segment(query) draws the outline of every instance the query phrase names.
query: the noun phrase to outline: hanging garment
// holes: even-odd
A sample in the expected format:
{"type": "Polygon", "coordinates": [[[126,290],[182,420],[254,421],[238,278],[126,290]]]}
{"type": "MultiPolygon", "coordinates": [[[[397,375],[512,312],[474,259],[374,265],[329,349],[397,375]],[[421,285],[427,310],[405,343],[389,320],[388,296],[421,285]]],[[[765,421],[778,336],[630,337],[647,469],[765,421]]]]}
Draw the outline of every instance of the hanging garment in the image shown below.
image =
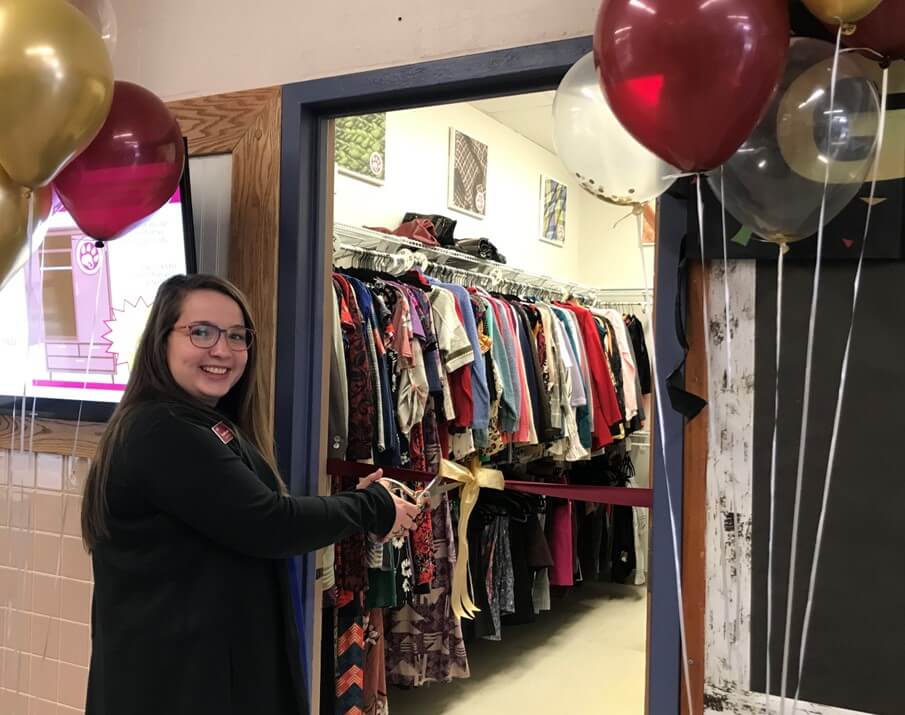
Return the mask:
{"type": "Polygon", "coordinates": [[[392,325],[392,313],[387,309],[385,301],[379,292],[374,292],[373,297],[374,317],[379,328],[375,331],[375,342],[378,367],[379,389],[381,412],[380,424],[383,431],[378,440],[379,449],[374,462],[383,466],[402,466],[401,446],[395,408],[398,400],[396,374],[398,363],[397,355],[387,346],[386,337],[393,334],[387,331],[387,327],[392,325]]]}
{"type": "Polygon", "coordinates": [[[632,315],[627,318],[626,322],[632,342],[637,360],[637,365],[641,386],[642,394],[647,395],[651,393],[651,369],[649,353],[647,348],[644,329],[641,322],[636,316],[632,315]]]}
{"type": "Polygon", "coordinates": [[[509,516],[498,516],[485,527],[485,542],[491,542],[492,557],[488,560],[491,566],[489,597],[494,634],[485,636],[489,640],[502,640],[502,616],[513,613],[515,609],[514,576],[509,528],[510,520],[509,516]]]}
{"type": "Polygon", "coordinates": [[[554,313],[560,321],[573,359],[578,379],[573,375],[573,400],[576,389],[584,400],[584,404],[577,405],[576,412],[576,419],[581,447],[590,452],[593,440],[592,435],[594,426],[593,417],[593,394],[583,341],[574,315],[564,309],[556,307],[554,313]]]}
{"type": "MultiPolygon", "coordinates": [[[[636,368],[635,375],[635,391],[638,401],[638,412],[631,424],[633,432],[642,429],[647,419],[646,412],[644,405],[644,398],[642,394],[640,378],[639,373],[636,368]]],[[[629,347],[633,357],[634,364],[637,366],[638,362],[632,342],[630,340],[629,347]]]]}
{"type": "MultiPolygon", "coordinates": [[[[555,444],[551,450],[552,454],[571,462],[589,458],[590,450],[584,444],[578,428],[579,411],[583,408],[583,412],[587,415],[587,403],[580,371],[569,340],[565,334],[565,328],[555,315],[552,320],[553,329],[559,349],[560,362],[561,404],[562,419],[564,427],[564,437],[560,444],[555,444]]],[[[588,430],[586,442],[590,444],[590,430],[588,430]]]]}
{"type": "MultiPolygon", "coordinates": [[[[455,298],[452,293],[436,285],[429,295],[431,315],[436,333],[440,353],[445,370],[441,371],[441,380],[444,375],[452,375],[461,369],[469,366],[474,359],[474,354],[463,324],[458,317],[455,298]]],[[[447,419],[451,420],[457,415],[452,401],[450,384],[447,379],[443,387],[444,401],[444,412],[447,419]]]]}
{"type": "Polygon", "coordinates": [[[389,715],[389,708],[386,678],[385,651],[384,616],[383,609],[373,609],[365,612],[364,627],[365,653],[365,665],[363,695],[363,715],[389,715]]]}
{"type": "Polygon", "coordinates": [[[523,395],[516,354],[516,343],[507,312],[502,301],[485,295],[485,300],[490,307],[493,320],[493,335],[495,350],[499,350],[499,361],[504,384],[501,408],[500,425],[505,441],[510,441],[518,431],[522,416],[523,395]]]}
{"type": "Polygon", "coordinates": [[[533,622],[535,618],[534,604],[532,595],[534,570],[530,566],[528,556],[528,541],[529,519],[533,518],[536,522],[536,516],[532,514],[523,519],[515,518],[509,518],[509,531],[510,549],[513,572],[513,608],[511,614],[502,618],[503,625],[515,625],[533,622]]]}
{"type": "MultiPolygon", "coordinates": [[[[470,349],[471,360],[468,365],[457,370],[449,375],[449,382],[456,415],[453,422],[458,431],[469,430],[474,422],[474,406],[473,375],[472,368],[475,357],[473,348],[470,349]]],[[[457,320],[464,325],[463,313],[457,301],[454,306],[457,320]]]]}
{"type": "Polygon", "coordinates": [[[520,347],[525,366],[525,377],[532,417],[531,426],[532,430],[529,440],[530,445],[539,443],[544,428],[540,393],[541,389],[538,382],[538,365],[536,350],[532,349],[529,322],[523,310],[518,304],[511,304],[516,322],[520,347]]]}
{"type": "Polygon", "coordinates": [[[337,610],[337,650],[336,661],[337,675],[335,687],[335,711],[337,715],[355,715],[364,711],[364,679],[365,665],[364,614],[358,598],[352,597],[337,610]]]}
{"type": "Polygon", "coordinates": [[[544,336],[542,330],[537,330],[540,326],[539,317],[537,326],[532,326],[528,311],[522,306],[514,306],[521,317],[524,332],[523,336],[526,346],[526,361],[528,365],[529,389],[532,395],[535,431],[538,443],[548,442],[558,438],[561,433],[553,427],[551,413],[551,406],[541,364],[541,355],[546,356],[546,348],[535,339],[539,335],[543,342],[544,336]]]}
{"type": "Polygon", "coordinates": [[[613,328],[622,362],[622,382],[624,391],[626,411],[625,418],[629,422],[639,415],[640,395],[636,390],[638,371],[631,339],[623,316],[617,310],[607,309],[601,313],[613,328]]]}
{"type": "Polygon", "coordinates": [[[513,341],[513,353],[515,360],[517,379],[520,387],[521,399],[518,429],[511,440],[518,444],[537,444],[537,437],[534,425],[534,417],[527,375],[525,353],[522,347],[520,322],[517,318],[512,306],[500,300],[501,314],[505,319],[513,341]]]}
{"type": "Polygon", "coordinates": [[[614,440],[609,428],[621,424],[622,415],[619,410],[614,386],[609,373],[609,369],[594,319],[589,310],[573,304],[563,306],[576,316],[584,340],[589,366],[594,397],[594,424],[592,449],[596,450],[610,443],[614,440]]]}
{"type": "Polygon", "coordinates": [[[429,279],[432,285],[438,285],[452,292],[455,297],[459,311],[459,316],[463,325],[472,348],[473,359],[471,363],[471,367],[473,398],[473,417],[470,427],[480,429],[486,429],[489,421],[489,396],[487,386],[487,380],[481,355],[475,319],[468,291],[462,286],[451,284],[443,284],[433,279],[429,279]]]}
{"type": "MultiPolygon", "coordinates": [[[[605,360],[609,371],[609,376],[615,390],[616,402],[620,415],[625,415],[624,392],[622,382],[622,366],[621,357],[618,352],[612,327],[606,319],[596,319],[599,336],[604,349],[605,360]]],[[[611,425],[610,432],[615,439],[625,439],[625,420],[621,419],[617,425],[611,425]]]]}
{"type": "Polygon", "coordinates": [[[334,280],[342,295],[341,317],[344,337],[349,403],[349,419],[347,453],[348,458],[354,460],[367,460],[372,458],[372,446],[375,420],[371,374],[364,332],[364,323],[356,301],[355,294],[348,280],[340,274],[334,274],[334,280]]]}
{"type": "Polygon", "coordinates": [[[349,409],[345,354],[343,343],[343,333],[339,307],[340,299],[335,284],[330,294],[332,311],[332,333],[330,363],[330,394],[328,428],[328,453],[330,458],[345,459],[348,436],[349,409]]]}
{"type": "Polygon", "coordinates": [[[574,586],[574,563],[572,502],[567,501],[555,505],[552,510],[552,521],[548,526],[548,537],[553,558],[554,564],[550,572],[550,584],[554,586],[574,586]]]}
{"type": "Polygon", "coordinates": [[[538,303],[537,308],[541,322],[544,342],[544,363],[543,368],[547,393],[547,399],[550,405],[550,411],[552,427],[560,432],[560,439],[564,428],[562,402],[562,373],[560,367],[562,360],[559,350],[559,346],[554,324],[555,319],[548,305],[538,303]]]}
{"type": "Polygon", "coordinates": [[[416,325],[423,335],[418,315],[413,313],[408,295],[401,287],[396,287],[398,293],[393,316],[393,346],[398,356],[397,369],[398,391],[396,408],[399,431],[408,438],[412,428],[422,420],[428,396],[428,381],[420,341],[415,332],[416,325]]]}
{"type": "Polygon", "coordinates": [[[612,512],[613,543],[611,555],[612,565],[612,581],[622,584],[627,583],[636,566],[634,535],[634,516],[632,507],[620,506],[614,506],[612,512]]]}
{"type": "Polygon", "coordinates": [[[387,678],[389,683],[403,687],[417,687],[434,682],[448,682],[454,679],[470,677],[460,621],[454,617],[449,605],[451,592],[452,568],[457,558],[448,498],[444,495],[443,502],[432,514],[436,567],[430,595],[417,596],[407,605],[387,612],[386,648],[387,678]]]}
{"type": "Polygon", "coordinates": [[[498,323],[497,313],[490,300],[485,297],[481,296],[485,309],[485,324],[492,343],[491,356],[498,372],[499,394],[499,412],[498,416],[500,432],[513,432],[518,422],[518,395],[513,380],[513,365],[507,353],[506,343],[498,323]]]}

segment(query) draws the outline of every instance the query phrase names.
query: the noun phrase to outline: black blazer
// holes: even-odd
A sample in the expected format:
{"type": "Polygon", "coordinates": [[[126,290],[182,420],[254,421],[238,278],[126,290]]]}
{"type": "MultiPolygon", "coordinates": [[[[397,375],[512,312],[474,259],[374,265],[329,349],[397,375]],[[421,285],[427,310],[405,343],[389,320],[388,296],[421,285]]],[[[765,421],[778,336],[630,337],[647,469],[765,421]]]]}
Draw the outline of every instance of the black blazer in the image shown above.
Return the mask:
{"type": "Polygon", "coordinates": [[[255,449],[238,438],[226,445],[212,429],[215,420],[185,405],[150,404],[139,409],[127,425],[124,447],[116,456],[107,489],[111,537],[96,547],[92,553],[95,583],[92,616],[92,649],[86,715],[307,715],[309,708],[299,656],[298,638],[289,589],[288,557],[331,544],[361,529],[384,535],[391,529],[396,514],[391,496],[381,487],[329,497],[293,497],[279,495],[275,476],[255,449]]]}

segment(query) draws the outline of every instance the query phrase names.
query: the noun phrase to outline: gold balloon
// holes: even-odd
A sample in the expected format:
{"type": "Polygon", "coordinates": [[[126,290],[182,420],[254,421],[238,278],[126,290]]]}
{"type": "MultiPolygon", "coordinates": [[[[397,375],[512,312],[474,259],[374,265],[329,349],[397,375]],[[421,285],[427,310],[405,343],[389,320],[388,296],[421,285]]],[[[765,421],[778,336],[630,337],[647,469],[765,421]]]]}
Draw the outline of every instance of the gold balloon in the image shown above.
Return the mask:
{"type": "Polygon", "coordinates": [[[49,217],[52,206],[52,189],[47,187],[33,191],[34,211],[32,224],[34,240],[30,243],[28,235],[28,227],[30,191],[13,182],[4,171],[0,168],[0,290],[6,284],[10,277],[26,263],[30,255],[30,249],[35,251],[44,233],[36,229],[49,217]]]}
{"type": "Polygon", "coordinates": [[[49,184],[66,164],[88,146],[102,127],[111,106],[113,94],[113,68],[103,40],[84,15],[64,0],[0,0],[0,164],[13,181],[22,186],[35,188],[49,184]]]}
{"type": "Polygon", "coordinates": [[[880,4],[881,0],[802,0],[812,14],[825,23],[834,25],[855,23],[868,15],[880,4]]]}

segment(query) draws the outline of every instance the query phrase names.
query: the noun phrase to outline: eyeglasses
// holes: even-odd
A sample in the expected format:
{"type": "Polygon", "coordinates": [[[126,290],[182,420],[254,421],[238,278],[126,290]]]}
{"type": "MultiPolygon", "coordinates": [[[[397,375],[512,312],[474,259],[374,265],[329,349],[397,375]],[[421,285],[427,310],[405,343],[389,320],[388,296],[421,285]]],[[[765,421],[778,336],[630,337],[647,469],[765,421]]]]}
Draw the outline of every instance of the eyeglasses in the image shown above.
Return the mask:
{"type": "Polygon", "coordinates": [[[244,352],[251,348],[256,332],[252,329],[240,326],[235,326],[224,329],[210,323],[198,322],[183,326],[174,326],[174,330],[184,331],[194,346],[200,349],[212,349],[219,341],[221,336],[225,334],[228,347],[235,352],[244,352]]]}

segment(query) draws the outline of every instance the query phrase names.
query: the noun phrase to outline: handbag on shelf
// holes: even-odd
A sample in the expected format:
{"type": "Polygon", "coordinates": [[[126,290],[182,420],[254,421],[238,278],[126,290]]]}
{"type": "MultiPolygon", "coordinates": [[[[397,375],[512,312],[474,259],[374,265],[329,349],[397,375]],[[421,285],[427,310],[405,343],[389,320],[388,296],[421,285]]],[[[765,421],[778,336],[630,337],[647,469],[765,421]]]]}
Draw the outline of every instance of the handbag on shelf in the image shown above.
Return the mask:
{"type": "Polygon", "coordinates": [[[457,221],[441,215],[427,215],[411,212],[404,215],[403,224],[418,219],[426,219],[431,222],[433,229],[433,233],[436,239],[441,246],[452,248],[455,244],[454,233],[457,223],[457,221]]]}
{"type": "Polygon", "coordinates": [[[440,246],[435,235],[433,223],[428,218],[421,218],[403,222],[399,227],[392,231],[386,228],[365,226],[367,229],[414,240],[428,246],[440,246]]]}

